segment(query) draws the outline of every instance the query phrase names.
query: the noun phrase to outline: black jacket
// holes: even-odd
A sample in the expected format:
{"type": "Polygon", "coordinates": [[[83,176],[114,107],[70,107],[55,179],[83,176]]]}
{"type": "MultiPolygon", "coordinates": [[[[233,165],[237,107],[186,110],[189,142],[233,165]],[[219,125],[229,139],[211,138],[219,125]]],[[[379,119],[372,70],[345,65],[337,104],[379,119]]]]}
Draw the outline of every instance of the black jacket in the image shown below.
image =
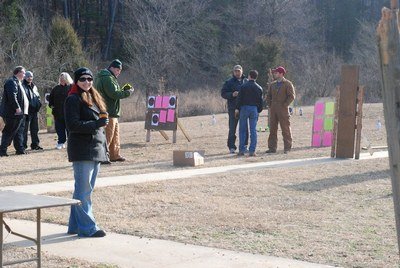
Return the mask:
{"type": "Polygon", "coordinates": [[[69,130],[67,151],[68,153],[68,158],[70,162],[79,161],[108,161],[105,132],[103,127],[98,128],[96,125],[96,120],[99,119],[99,110],[95,107],[88,107],[82,100],[79,94],[70,94],[65,101],[65,118],[67,129],[69,130]]]}
{"type": "Polygon", "coordinates": [[[24,89],[26,94],[29,101],[29,114],[36,113],[39,111],[42,105],[40,97],[38,90],[36,86],[32,81],[31,85],[30,86],[24,78],[22,85],[24,89]]]}
{"type": "Polygon", "coordinates": [[[236,101],[237,97],[233,97],[233,95],[232,95],[234,91],[238,91],[240,90],[240,86],[245,82],[247,82],[247,77],[246,79],[243,75],[240,81],[234,76],[233,75],[230,79],[226,80],[221,90],[221,96],[225,99],[227,99],[228,105],[228,109],[235,109],[236,105],[236,101]]]}
{"type": "Polygon", "coordinates": [[[52,109],[52,115],[53,113],[55,119],[58,120],[64,120],[64,104],[71,86],[69,85],[61,86],[63,85],[56,85],[51,91],[49,98],[49,105],[52,109]]]}
{"type": "Polygon", "coordinates": [[[18,80],[14,75],[5,82],[4,87],[3,95],[0,107],[0,116],[7,118],[16,118],[22,115],[16,115],[16,109],[20,108],[23,113],[24,107],[24,99],[23,95],[22,90],[24,90],[19,84],[18,80]]]}
{"type": "Polygon", "coordinates": [[[244,83],[241,87],[237,98],[237,102],[236,109],[240,109],[241,106],[246,106],[244,105],[252,106],[256,106],[259,114],[260,113],[261,113],[263,109],[263,105],[262,94],[263,90],[261,86],[257,84],[254,80],[249,80],[248,82],[244,83]]]}

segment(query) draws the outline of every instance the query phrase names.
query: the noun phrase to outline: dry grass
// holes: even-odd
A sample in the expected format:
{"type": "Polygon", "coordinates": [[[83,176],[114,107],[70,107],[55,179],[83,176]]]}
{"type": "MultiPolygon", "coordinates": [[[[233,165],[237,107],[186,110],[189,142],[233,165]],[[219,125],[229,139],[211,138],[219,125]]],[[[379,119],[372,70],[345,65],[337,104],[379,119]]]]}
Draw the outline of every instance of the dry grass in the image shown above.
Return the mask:
{"type": "MultiPolygon", "coordinates": [[[[390,181],[388,173],[388,159],[383,160],[341,161],[329,164],[292,168],[279,168],[250,171],[242,171],[182,180],[146,183],[121,187],[97,188],[94,195],[95,214],[100,225],[109,231],[166,239],[196,244],[278,256],[347,267],[397,267],[399,262],[397,251],[390,181]]],[[[194,140],[188,144],[180,134],[176,145],[164,140],[154,131],[151,143],[144,143],[145,133],[142,122],[122,124],[123,151],[129,162],[102,167],[101,176],[106,176],[161,171],[174,169],[171,158],[173,149],[197,148],[206,150],[206,166],[218,166],[258,161],[328,156],[329,148],[309,148],[311,133],[311,107],[306,107],[304,117],[293,116],[294,151],[288,155],[279,154],[268,156],[262,153],[266,148],[266,133],[259,133],[259,156],[255,158],[228,157],[226,147],[227,119],[225,114],[217,114],[217,125],[211,125],[211,115],[181,119],[194,140]]],[[[50,150],[45,152],[0,160],[6,166],[0,179],[0,185],[20,184],[71,179],[72,171],[63,151],[50,150]],[[9,167],[17,159],[23,159],[24,165],[9,167]]],[[[375,122],[382,114],[382,105],[366,105],[364,111],[364,136],[374,145],[386,145],[384,126],[381,131],[375,130],[375,122]]],[[[67,224],[68,208],[44,210],[43,217],[46,221],[67,224]]],[[[47,144],[53,145],[52,135],[44,134],[42,140],[47,144]]],[[[266,117],[261,117],[260,124],[266,124],[266,117]]],[[[58,194],[69,197],[71,193],[58,194]]]]}
{"type": "MultiPolygon", "coordinates": [[[[200,89],[198,90],[193,90],[181,92],[169,92],[164,94],[175,95],[178,97],[178,112],[181,117],[194,116],[209,114],[217,114],[225,111],[226,107],[226,100],[222,99],[220,95],[220,91],[217,89],[200,89]]],[[[128,122],[140,120],[144,120],[146,109],[146,99],[145,92],[137,90],[132,97],[121,100],[121,121],[128,122]]]]}

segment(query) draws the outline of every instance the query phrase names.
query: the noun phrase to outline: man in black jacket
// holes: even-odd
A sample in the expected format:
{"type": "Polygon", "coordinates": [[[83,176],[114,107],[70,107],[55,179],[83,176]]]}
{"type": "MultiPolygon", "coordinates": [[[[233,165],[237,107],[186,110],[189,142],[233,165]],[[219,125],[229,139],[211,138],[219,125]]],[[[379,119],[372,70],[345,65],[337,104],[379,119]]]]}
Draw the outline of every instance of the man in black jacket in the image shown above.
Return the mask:
{"type": "Polygon", "coordinates": [[[247,82],[247,80],[243,74],[243,68],[239,65],[235,65],[233,69],[233,75],[230,79],[226,80],[221,91],[221,96],[225,99],[227,99],[228,112],[229,120],[229,129],[228,136],[227,145],[231,154],[234,154],[237,148],[235,144],[236,138],[236,130],[238,122],[238,119],[235,118],[235,114],[236,102],[240,87],[244,82],[247,82]]]}
{"type": "Polygon", "coordinates": [[[0,147],[0,157],[8,156],[7,149],[11,144],[14,140],[14,146],[16,150],[16,154],[26,154],[23,144],[23,132],[18,132],[19,128],[24,126],[25,116],[28,114],[29,102],[21,83],[25,74],[25,68],[21,66],[17,66],[13,72],[13,76],[5,82],[1,106],[1,116],[4,118],[5,126],[2,132],[2,135],[0,147]]]}
{"type": "Polygon", "coordinates": [[[239,151],[238,155],[244,155],[246,151],[246,147],[245,142],[248,131],[247,126],[249,123],[250,131],[250,139],[249,156],[256,156],[255,152],[257,143],[257,136],[256,127],[259,113],[261,113],[263,109],[263,103],[262,94],[263,90],[261,86],[256,83],[256,80],[258,76],[258,72],[255,70],[251,70],[249,73],[249,81],[243,84],[240,89],[237,99],[237,103],[235,112],[235,116],[239,118],[239,151]]]}
{"type": "Polygon", "coordinates": [[[29,71],[26,71],[24,80],[23,80],[22,84],[29,101],[29,106],[28,115],[26,118],[24,130],[23,134],[24,136],[23,144],[25,149],[27,148],[28,133],[28,129],[30,130],[31,138],[31,150],[43,150],[43,148],[39,146],[40,141],[38,134],[39,130],[38,113],[42,105],[40,99],[40,95],[36,86],[33,82],[33,73],[29,71]]]}

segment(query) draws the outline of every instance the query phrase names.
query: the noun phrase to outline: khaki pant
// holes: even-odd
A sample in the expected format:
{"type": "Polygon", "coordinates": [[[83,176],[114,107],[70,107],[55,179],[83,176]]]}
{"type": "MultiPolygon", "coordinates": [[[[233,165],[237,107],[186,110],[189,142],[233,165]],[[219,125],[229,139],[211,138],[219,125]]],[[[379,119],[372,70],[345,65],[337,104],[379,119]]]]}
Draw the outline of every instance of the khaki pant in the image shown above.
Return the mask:
{"type": "Polygon", "coordinates": [[[109,122],[107,126],[106,127],[106,133],[107,145],[109,150],[110,158],[111,161],[115,160],[121,157],[120,152],[120,146],[119,127],[118,118],[109,118],[109,122]]]}
{"type": "Polygon", "coordinates": [[[290,115],[288,109],[288,107],[282,104],[275,103],[271,105],[270,111],[270,134],[268,140],[268,148],[273,151],[277,151],[277,144],[278,138],[277,140],[278,122],[281,128],[284,144],[284,150],[290,150],[292,147],[292,137],[290,125],[290,115]]]}

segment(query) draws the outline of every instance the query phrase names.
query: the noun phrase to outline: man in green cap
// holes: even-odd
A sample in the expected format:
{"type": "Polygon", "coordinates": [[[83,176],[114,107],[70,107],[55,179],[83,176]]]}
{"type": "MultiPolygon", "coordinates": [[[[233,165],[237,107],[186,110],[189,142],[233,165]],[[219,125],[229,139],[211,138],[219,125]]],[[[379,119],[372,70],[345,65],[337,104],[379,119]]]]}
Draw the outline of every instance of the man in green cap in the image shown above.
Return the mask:
{"type": "Polygon", "coordinates": [[[109,119],[109,123],[106,127],[106,132],[107,144],[110,156],[110,161],[114,162],[118,161],[122,162],[126,160],[120,153],[120,147],[119,126],[118,119],[120,116],[120,99],[129,97],[135,90],[131,87],[126,85],[122,89],[118,83],[117,78],[120,74],[122,70],[122,64],[120,60],[116,59],[112,61],[107,69],[100,70],[95,80],[95,87],[100,93],[106,102],[109,119]]]}

